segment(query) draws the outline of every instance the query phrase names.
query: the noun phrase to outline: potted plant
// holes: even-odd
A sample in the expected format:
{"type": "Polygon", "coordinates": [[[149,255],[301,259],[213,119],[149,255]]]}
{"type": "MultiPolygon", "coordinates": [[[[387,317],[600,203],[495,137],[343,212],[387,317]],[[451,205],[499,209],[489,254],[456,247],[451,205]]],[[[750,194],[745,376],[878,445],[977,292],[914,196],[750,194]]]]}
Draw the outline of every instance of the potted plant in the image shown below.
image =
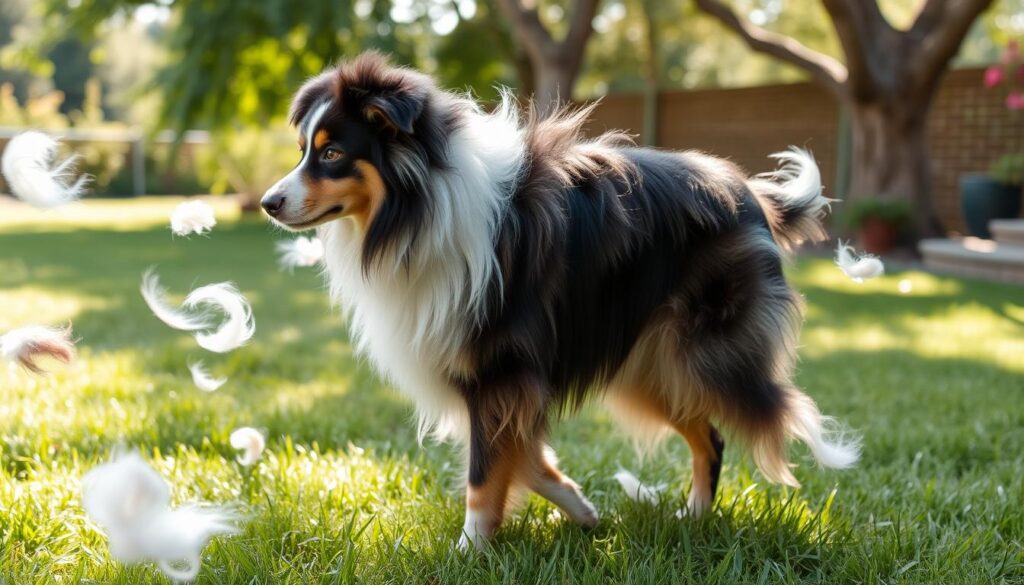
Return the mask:
{"type": "Polygon", "coordinates": [[[911,221],[911,208],[907,201],[877,198],[865,198],[855,201],[846,211],[844,215],[846,225],[855,232],[859,247],[872,254],[878,255],[887,253],[894,248],[911,221]]]}
{"type": "MultiPolygon", "coordinates": [[[[1002,156],[991,165],[987,174],[971,174],[961,177],[961,206],[965,222],[971,234],[978,237],[991,238],[989,224],[992,219],[1016,218],[1020,214],[1022,191],[1021,187],[1024,182],[1024,143],[1018,148],[1013,148],[1010,153],[1002,156]]],[[[1005,106],[1014,114],[1024,109],[1024,61],[1016,42],[1011,42],[1002,55],[1000,63],[987,69],[984,76],[985,86],[990,89],[1006,88],[1005,106]]],[[[1020,135],[1024,139],[1024,131],[1020,135]]]]}
{"type": "Polygon", "coordinates": [[[1018,217],[1021,209],[1022,189],[1024,182],[1024,153],[1004,155],[991,166],[988,175],[967,175],[961,178],[961,190],[962,206],[965,222],[972,235],[988,239],[991,235],[989,228],[989,222],[994,219],[1006,219],[1018,217]]]}

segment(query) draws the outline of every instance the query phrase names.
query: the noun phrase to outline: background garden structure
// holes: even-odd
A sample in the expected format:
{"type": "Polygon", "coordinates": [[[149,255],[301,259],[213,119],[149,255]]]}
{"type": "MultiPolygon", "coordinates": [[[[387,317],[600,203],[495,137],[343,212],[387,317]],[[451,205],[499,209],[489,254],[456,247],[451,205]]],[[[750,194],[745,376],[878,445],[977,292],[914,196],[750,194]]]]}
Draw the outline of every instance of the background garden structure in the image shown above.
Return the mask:
{"type": "MultiPolygon", "coordinates": [[[[657,146],[670,149],[697,149],[728,157],[751,173],[769,170],[774,166],[766,157],[791,145],[806,147],[813,152],[820,166],[827,195],[834,197],[844,194],[839,172],[841,113],[835,99],[825,90],[810,82],[735,89],[712,89],[661,92],[658,101],[657,146]]],[[[985,173],[992,162],[1024,140],[1024,120],[1006,108],[1000,94],[985,89],[982,80],[984,69],[951,70],[944,78],[930,113],[928,129],[932,161],[933,199],[945,230],[964,232],[965,228],[960,210],[958,178],[964,173],[985,173]]],[[[608,129],[624,129],[639,135],[643,122],[643,94],[612,94],[603,98],[594,113],[590,128],[592,132],[608,129]]]]}

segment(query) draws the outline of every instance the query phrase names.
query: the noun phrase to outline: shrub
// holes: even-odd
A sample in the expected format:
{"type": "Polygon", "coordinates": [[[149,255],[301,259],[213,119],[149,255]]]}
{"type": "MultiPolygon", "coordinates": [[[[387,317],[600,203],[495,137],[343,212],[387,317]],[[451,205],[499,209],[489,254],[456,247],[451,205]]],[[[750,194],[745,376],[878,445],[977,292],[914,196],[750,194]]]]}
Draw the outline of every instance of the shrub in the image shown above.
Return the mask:
{"type": "Polygon", "coordinates": [[[843,215],[843,221],[849,228],[854,229],[858,228],[871,218],[878,218],[896,227],[901,228],[909,224],[911,220],[911,208],[908,202],[902,200],[886,199],[874,197],[857,200],[847,207],[843,215]]]}
{"type": "Polygon", "coordinates": [[[1003,184],[1019,186],[1024,185],[1024,153],[1005,154],[990,166],[989,174],[991,178],[1003,184]]]}

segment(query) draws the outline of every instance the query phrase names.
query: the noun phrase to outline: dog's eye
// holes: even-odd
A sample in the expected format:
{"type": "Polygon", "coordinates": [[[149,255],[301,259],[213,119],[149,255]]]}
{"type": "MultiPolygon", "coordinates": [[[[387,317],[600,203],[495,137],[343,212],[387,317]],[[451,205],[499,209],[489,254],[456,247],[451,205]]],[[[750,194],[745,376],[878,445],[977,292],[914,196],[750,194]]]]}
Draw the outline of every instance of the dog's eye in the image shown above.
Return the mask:
{"type": "Polygon", "coordinates": [[[328,162],[338,161],[342,156],[342,152],[340,150],[333,148],[327,148],[322,155],[322,159],[328,162]]]}

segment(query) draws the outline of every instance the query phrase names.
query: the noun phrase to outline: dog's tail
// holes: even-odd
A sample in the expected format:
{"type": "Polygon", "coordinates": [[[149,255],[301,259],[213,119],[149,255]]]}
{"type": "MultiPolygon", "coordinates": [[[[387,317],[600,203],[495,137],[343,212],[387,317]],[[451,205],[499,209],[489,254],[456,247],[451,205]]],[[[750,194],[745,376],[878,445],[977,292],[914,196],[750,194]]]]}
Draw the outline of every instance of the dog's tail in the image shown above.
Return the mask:
{"type": "Polygon", "coordinates": [[[854,466],[860,458],[860,439],[855,435],[839,430],[833,419],[821,413],[812,399],[797,389],[791,387],[782,389],[783,407],[773,421],[764,421],[755,429],[747,428],[745,434],[750,442],[751,454],[759,470],[771,481],[798,488],[799,483],[793,475],[787,453],[788,439],[793,438],[807,445],[814,459],[823,467],[837,469],[846,469],[854,466]]]}
{"type": "Polygon", "coordinates": [[[764,210],[774,238],[784,248],[789,250],[807,240],[818,241],[827,237],[822,223],[831,200],[823,196],[820,172],[814,159],[808,151],[795,147],[771,156],[782,163],[777,170],[759,175],[746,182],[764,210]]]}

